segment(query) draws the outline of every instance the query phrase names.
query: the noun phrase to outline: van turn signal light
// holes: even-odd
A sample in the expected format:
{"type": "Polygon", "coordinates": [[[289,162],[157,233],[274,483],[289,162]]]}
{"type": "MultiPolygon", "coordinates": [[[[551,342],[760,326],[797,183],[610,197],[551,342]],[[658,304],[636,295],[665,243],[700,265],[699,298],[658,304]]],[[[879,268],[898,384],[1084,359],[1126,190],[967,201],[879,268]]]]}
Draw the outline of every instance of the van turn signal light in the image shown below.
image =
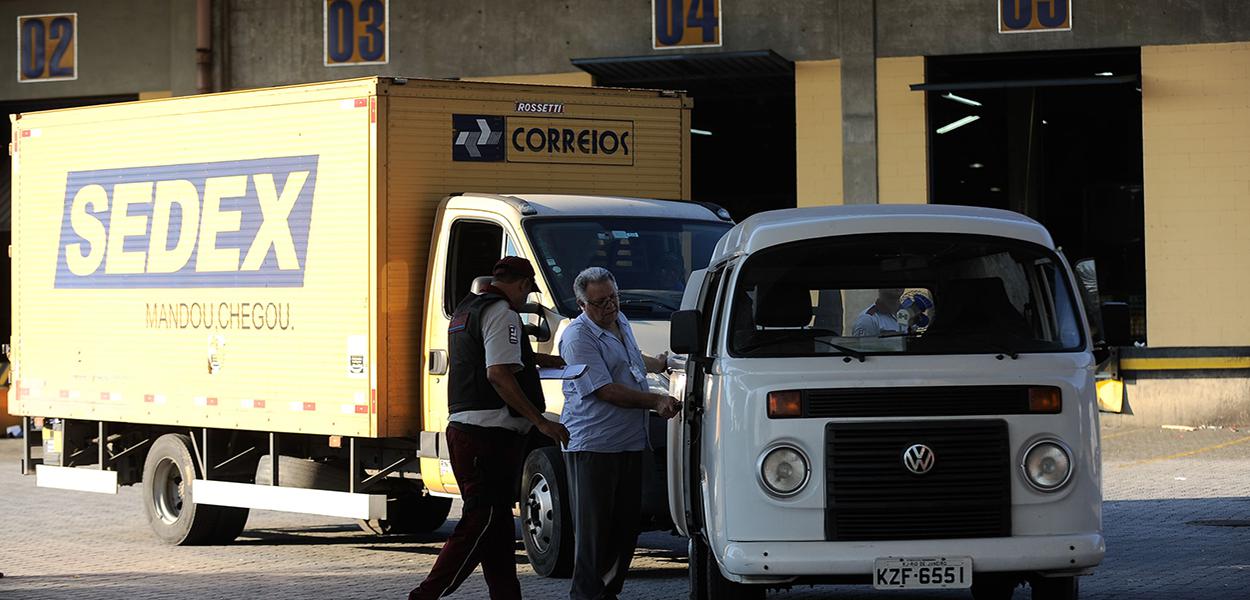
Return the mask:
{"type": "Polygon", "coordinates": [[[769,393],[767,397],[768,403],[768,416],[771,418],[789,418],[802,416],[802,394],[798,391],[775,391],[769,393]]]}
{"type": "Polygon", "coordinates": [[[1060,413],[1062,408],[1061,393],[1060,389],[1055,387],[1032,387],[1028,389],[1029,405],[1029,410],[1033,413],[1043,413],[1056,414],[1060,413]]]}

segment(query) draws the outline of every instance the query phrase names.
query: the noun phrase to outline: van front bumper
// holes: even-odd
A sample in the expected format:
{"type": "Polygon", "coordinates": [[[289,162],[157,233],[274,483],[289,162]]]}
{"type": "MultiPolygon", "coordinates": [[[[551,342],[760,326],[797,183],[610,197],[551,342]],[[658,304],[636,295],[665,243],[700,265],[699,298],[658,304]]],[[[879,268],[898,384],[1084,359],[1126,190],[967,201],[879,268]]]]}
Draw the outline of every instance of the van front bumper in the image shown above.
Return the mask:
{"type": "Polygon", "coordinates": [[[1101,533],[993,538],[869,542],[798,542],[790,541],[768,542],[728,542],[715,554],[728,578],[747,581],[757,578],[776,581],[780,578],[833,575],[872,575],[876,558],[971,557],[974,572],[1009,572],[1077,571],[1099,565],[1105,553],[1105,542],[1101,533]]]}

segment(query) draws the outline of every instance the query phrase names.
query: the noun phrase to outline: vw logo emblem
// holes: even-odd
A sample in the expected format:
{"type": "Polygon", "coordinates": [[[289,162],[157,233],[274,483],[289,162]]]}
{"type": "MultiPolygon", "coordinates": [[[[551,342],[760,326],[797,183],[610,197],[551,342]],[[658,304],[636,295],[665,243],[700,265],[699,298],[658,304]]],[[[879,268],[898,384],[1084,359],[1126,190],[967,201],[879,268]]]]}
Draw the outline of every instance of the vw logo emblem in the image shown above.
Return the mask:
{"type": "Polygon", "coordinates": [[[906,449],[902,456],[903,465],[912,473],[918,475],[924,475],[931,471],[935,463],[935,454],[931,448],[923,444],[915,444],[906,449]]]}

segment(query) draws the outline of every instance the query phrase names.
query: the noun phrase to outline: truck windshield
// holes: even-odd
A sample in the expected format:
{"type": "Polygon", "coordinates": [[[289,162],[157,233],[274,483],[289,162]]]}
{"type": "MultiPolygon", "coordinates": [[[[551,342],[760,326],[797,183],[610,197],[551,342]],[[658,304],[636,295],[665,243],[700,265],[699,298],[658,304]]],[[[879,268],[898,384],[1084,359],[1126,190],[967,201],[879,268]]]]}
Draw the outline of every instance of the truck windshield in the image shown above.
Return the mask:
{"type": "Polygon", "coordinates": [[[630,318],[667,319],[679,306],[686,281],[692,271],[706,267],[715,245],[732,224],[712,221],[691,221],[654,218],[583,217],[579,218],[538,218],[526,220],[525,226],[537,257],[537,263],[551,286],[557,311],[571,318],[581,312],[574,298],[573,281],[584,268],[595,266],[604,267],[613,273],[619,287],[621,310],[630,318]]]}
{"type": "Polygon", "coordinates": [[[1083,347],[1083,328],[1071,294],[1068,272],[1054,252],[1035,244],[998,237],[917,233],[822,237],[759,251],[745,261],[732,293],[732,322],[730,326],[730,353],[735,356],[786,356],[904,354],[944,354],[999,353],[1015,357],[1018,353],[1072,351],[1083,347]]]}

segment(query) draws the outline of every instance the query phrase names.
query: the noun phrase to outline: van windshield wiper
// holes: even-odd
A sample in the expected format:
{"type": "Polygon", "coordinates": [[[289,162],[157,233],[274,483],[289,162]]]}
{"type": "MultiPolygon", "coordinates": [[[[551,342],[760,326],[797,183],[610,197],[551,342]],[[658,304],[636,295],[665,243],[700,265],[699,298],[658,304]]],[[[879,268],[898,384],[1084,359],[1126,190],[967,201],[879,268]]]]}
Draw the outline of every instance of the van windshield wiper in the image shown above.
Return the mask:
{"type": "Polygon", "coordinates": [[[833,331],[820,329],[812,329],[801,332],[760,341],[752,344],[736,348],[740,352],[748,352],[776,344],[803,341],[810,341],[823,344],[837,350],[844,356],[848,356],[865,363],[867,356],[864,352],[819,338],[818,336],[833,336],[837,334],[833,331]]]}
{"type": "Polygon", "coordinates": [[[987,334],[973,334],[953,332],[922,333],[914,332],[884,332],[877,337],[881,338],[904,337],[908,339],[919,339],[937,337],[941,337],[947,340],[965,340],[976,343],[981,343],[1014,360],[1019,358],[1018,352],[1005,344],[987,338],[987,334]]]}

